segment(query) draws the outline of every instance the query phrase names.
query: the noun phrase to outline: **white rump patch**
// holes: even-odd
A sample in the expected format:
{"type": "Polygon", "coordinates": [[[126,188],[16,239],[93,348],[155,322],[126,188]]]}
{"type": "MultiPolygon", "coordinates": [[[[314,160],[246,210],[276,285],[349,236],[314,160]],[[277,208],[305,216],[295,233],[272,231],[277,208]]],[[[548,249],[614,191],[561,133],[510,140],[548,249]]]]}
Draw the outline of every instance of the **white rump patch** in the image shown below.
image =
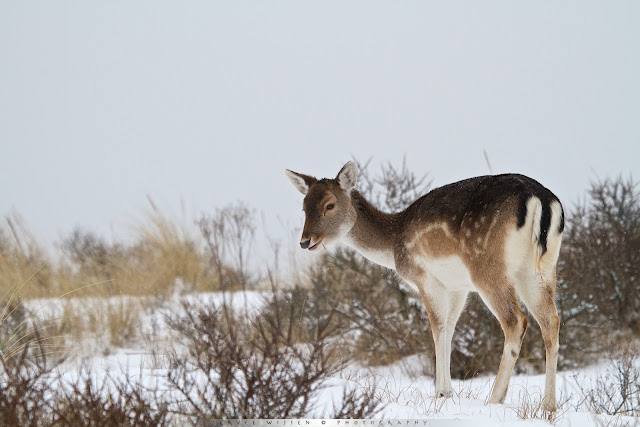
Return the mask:
{"type": "Polygon", "coordinates": [[[561,204],[557,201],[553,201],[550,206],[551,214],[551,219],[549,235],[554,234],[558,234],[558,230],[560,225],[560,221],[562,216],[562,209],[561,204]]]}
{"type": "Polygon", "coordinates": [[[527,211],[524,225],[519,228],[515,227],[507,234],[504,251],[504,256],[508,277],[515,281],[527,280],[535,275],[537,260],[537,243],[540,233],[540,223],[542,211],[542,205],[540,200],[536,197],[531,197],[526,204],[527,211]]]}
{"type": "Polygon", "coordinates": [[[561,243],[561,233],[558,232],[562,214],[562,208],[559,202],[555,201],[550,205],[551,215],[550,228],[547,237],[547,252],[543,257],[543,261],[551,265],[555,265],[559,255],[561,243]]]}

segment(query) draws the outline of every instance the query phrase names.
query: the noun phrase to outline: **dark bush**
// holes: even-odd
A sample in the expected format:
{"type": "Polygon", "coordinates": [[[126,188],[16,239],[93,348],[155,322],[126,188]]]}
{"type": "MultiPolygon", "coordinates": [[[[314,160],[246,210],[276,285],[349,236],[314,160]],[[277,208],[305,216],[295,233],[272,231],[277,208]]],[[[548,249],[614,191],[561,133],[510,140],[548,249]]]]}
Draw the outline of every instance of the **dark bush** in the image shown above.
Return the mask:
{"type": "Polygon", "coordinates": [[[69,383],[58,377],[56,387],[52,392],[52,402],[50,406],[50,425],[71,426],[160,426],[168,424],[168,413],[167,403],[157,390],[147,390],[138,383],[134,383],[127,375],[124,379],[115,379],[108,374],[102,379],[96,379],[89,370],[85,369],[74,382],[69,383]]]}
{"type": "MultiPolygon", "coordinates": [[[[284,298],[274,292],[258,315],[239,314],[231,310],[227,305],[202,307],[185,304],[184,316],[169,316],[168,322],[187,352],[176,351],[171,355],[167,379],[171,389],[180,397],[172,406],[171,410],[195,423],[213,419],[230,418],[302,418],[313,409],[314,399],[330,377],[344,368],[350,359],[344,355],[337,344],[340,338],[335,313],[329,312],[314,318],[302,318],[290,295],[284,298]]],[[[367,398],[360,399],[350,396],[338,411],[374,414],[376,406],[367,398]]]]}
{"type": "Polygon", "coordinates": [[[597,360],[610,344],[626,340],[630,337],[640,338],[640,251],[635,244],[640,228],[640,195],[637,184],[630,179],[617,178],[599,181],[592,183],[587,200],[576,205],[567,218],[565,236],[559,263],[559,285],[557,301],[561,318],[560,363],[562,367],[572,367],[597,360]]]}
{"type": "Polygon", "coordinates": [[[0,419],[3,425],[14,426],[34,426],[41,425],[41,420],[46,419],[48,414],[46,400],[49,395],[49,386],[47,382],[52,369],[41,356],[33,357],[30,350],[32,345],[38,346],[37,342],[27,341],[17,354],[7,357],[5,352],[0,353],[0,419]]]}
{"type": "Polygon", "coordinates": [[[237,203],[216,210],[213,214],[202,216],[197,222],[198,227],[205,241],[206,247],[206,254],[209,259],[209,273],[216,276],[218,280],[218,290],[230,291],[240,289],[245,290],[255,285],[256,279],[249,266],[250,253],[256,229],[255,212],[243,203],[237,203]]]}
{"type": "Polygon", "coordinates": [[[381,365],[388,364],[410,355],[425,352],[433,352],[433,341],[430,334],[428,321],[420,300],[404,289],[402,283],[392,271],[369,262],[360,255],[349,249],[340,248],[333,253],[325,255],[321,263],[311,269],[310,279],[312,287],[310,297],[305,303],[306,311],[312,315],[332,311],[336,312],[342,333],[349,337],[354,355],[360,360],[373,365],[381,365]]]}
{"type": "Polygon", "coordinates": [[[13,344],[8,351],[0,351],[0,424],[8,426],[102,426],[106,425],[129,426],[154,426],[166,424],[168,414],[163,397],[155,390],[147,390],[127,377],[121,380],[115,380],[108,376],[101,380],[96,380],[88,369],[84,370],[75,382],[66,382],[56,371],[63,359],[56,352],[52,352],[47,339],[41,335],[42,328],[34,323],[18,344],[13,344]]]}

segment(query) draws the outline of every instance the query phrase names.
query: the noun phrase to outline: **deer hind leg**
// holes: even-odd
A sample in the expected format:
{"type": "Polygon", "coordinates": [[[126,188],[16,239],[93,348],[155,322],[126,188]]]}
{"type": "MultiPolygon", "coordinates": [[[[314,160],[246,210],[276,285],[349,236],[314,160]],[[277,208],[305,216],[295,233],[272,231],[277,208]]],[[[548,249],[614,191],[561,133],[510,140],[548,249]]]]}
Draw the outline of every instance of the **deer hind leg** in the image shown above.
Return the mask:
{"type": "Polygon", "coordinates": [[[485,287],[486,291],[480,291],[480,295],[484,301],[499,321],[503,330],[505,339],[502,357],[496,378],[489,401],[489,403],[502,403],[506,396],[511,375],[520,351],[521,345],[527,326],[527,319],[520,309],[514,288],[507,283],[493,283],[491,287],[485,287]]]}
{"type": "Polygon", "coordinates": [[[468,294],[468,291],[453,291],[449,293],[449,308],[446,326],[446,336],[445,340],[446,348],[445,353],[447,356],[445,360],[446,366],[445,370],[449,375],[450,380],[450,373],[451,369],[450,365],[452,348],[451,349],[453,335],[455,330],[455,327],[459,319],[466,302],[468,294]]]}
{"type": "Polygon", "coordinates": [[[465,303],[468,292],[464,291],[450,292],[445,290],[442,285],[433,279],[424,286],[419,287],[429,318],[435,346],[436,358],[436,397],[449,397],[452,391],[450,370],[451,350],[451,343],[454,330],[465,303]]]}
{"type": "Polygon", "coordinates": [[[543,401],[543,408],[550,411],[556,411],[556,377],[559,343],[559,325],[560,323],[554,299],[556,286],[555,271],[550,271],[546,273],[538,273],[536,277],[526,282],[526,287],[523,286],[518,289],[518,294],[527,308],[533,315],[540,327],[546,350],[546,367],[545,390],[543,401]]]}

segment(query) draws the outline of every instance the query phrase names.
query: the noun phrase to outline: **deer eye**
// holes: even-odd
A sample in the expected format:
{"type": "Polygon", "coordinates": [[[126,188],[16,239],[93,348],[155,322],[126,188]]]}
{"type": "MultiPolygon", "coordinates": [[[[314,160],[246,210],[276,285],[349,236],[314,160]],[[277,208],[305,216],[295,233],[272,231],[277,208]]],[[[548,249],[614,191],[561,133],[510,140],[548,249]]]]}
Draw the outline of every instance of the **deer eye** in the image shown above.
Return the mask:
{"type": "Polygon", "coordinates": [[[331,203],[326,206],[326,210],[330,210],[334,209],[335,205],[336,204],[331,203]]]}

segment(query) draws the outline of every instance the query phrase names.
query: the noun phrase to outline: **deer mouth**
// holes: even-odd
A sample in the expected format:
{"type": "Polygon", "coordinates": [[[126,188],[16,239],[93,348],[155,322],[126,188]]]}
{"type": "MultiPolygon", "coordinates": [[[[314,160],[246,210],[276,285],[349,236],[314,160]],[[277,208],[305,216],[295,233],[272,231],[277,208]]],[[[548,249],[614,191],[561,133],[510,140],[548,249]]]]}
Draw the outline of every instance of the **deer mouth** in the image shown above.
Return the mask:
{"type": "Polygon", "coordinates": [[[321,243],[321,241],[318,241],[317,243],[312,246],[311,246],[307,249],[310,251],[316,250],[321,243]]]}

